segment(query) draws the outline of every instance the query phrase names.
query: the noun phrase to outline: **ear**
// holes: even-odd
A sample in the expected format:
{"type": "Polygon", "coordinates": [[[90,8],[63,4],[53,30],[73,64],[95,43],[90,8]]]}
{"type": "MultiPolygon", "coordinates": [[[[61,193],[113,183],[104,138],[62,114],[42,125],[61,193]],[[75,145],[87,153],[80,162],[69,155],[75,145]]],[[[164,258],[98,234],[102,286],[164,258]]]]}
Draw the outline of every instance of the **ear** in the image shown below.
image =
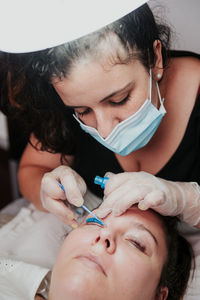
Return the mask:
{"type": "Polygon", "coordinates": [[[166,287],[161,287],[158,292],[155,300],[166,300],[168,296],[168,288],[166,287]]]}
{"type": "Polygon", "coordinates": [[[163,74],[163,67],[162,50],[162,45],[160,41],[159,40],[155,40],[153,44],[154,51],[155,55],[155,64],[153,68],[152,69],[153,76],[155,81],[158,81],[162,78],[163,74]]]}

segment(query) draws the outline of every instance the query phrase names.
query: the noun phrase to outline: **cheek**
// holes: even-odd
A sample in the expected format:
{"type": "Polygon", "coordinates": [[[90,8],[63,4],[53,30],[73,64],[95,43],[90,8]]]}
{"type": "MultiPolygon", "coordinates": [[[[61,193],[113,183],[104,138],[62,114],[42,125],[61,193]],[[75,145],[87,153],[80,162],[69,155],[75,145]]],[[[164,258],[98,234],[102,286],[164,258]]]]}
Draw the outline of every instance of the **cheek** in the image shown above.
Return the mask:
{"type": "Polygon", "coordinates": [[[139,88],[133,92],[134,93],[130,95],[129,108],[130,109],[132,110],[132,113],[136,113],[144,103],[145,102],[148,97],[149,99],[149,92],[143,88],[144,89],[140,88],[139,88]]]}
{"type": "Polygon", "coordinates": [[[117,299],[125,299],[129,300],[136,299],[151,299],[149,295],[154,295],[160,275],[158,270],[152,263],[149,258],[147,258],[135,250],[132,251],[132,253],[127,251],[127,249],[119,252],[114,263],[115,266],[113,274],[113,289],[118,297],[117,299]],[[126,253],[126,255],[123,254],[126,253]]]}
{"type": "Polygon", "coordinates": [[[80,246],[80,241],[81,235],[78,233],[80,232],[72,231],[67,237],[64,242],[61,249],[61,254],[65,254],[63,255],[69,254],[75,249],[79,246],[80,246]]]}
{"type": "Polygon", "coordinates": [[[60,260],[60,263],[65,262],[70,259],[70,258],[89,250],[96,234],[97,234],[98,229],[95,227],[84,226],[70,232],[70,233],[66,238],[61,248],[56,261],[60,260]]]}

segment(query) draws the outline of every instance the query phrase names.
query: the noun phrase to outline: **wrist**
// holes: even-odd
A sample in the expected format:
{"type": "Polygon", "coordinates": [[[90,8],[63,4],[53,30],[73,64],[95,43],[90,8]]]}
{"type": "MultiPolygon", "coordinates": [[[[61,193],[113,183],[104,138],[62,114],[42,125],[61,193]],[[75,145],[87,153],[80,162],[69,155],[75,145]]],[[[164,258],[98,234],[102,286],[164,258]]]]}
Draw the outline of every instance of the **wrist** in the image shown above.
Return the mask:
{"type": "MultiPolygon", "coordinates": [[[[182,190],[182,194],[184,195],[184,201],[182,199],[182,203],[184,202],[184,205],[180,206],[179,212],[180,218],[183,221],[187,223],[192,226],[197,226],[197,228],[200,224],[200,189],[199,185],[195,182],[178,182],[177,184],[180,189],[182,190]]],[[[178,201],[181,202],[181,199],[178,201]]]]}

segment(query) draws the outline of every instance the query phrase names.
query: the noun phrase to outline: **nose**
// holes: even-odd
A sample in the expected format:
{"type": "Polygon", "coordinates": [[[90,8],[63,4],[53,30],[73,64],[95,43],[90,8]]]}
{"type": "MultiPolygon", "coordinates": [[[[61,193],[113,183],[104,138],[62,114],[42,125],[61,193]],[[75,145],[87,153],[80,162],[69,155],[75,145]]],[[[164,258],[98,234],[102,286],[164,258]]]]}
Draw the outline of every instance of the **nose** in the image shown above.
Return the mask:
{"type": "Polygon", "coordinates": [[[106,113],[102,111],[98,111],[96,114],[96,128],[101,136],[105,139],[112,131],[119,122],[115,117],[110,114],[106,113]]]}
{"type": "Polygon", "coordinates": [[[106,229],[104,228],[102,228],[101,232],[99,232],[97,236],[96,236],[94,240],[93,245],[98,246],[103,246],[104,250],[110,254],[113,254],[115,252],[116,248],[116,241],[114,235],[106,229]]]}

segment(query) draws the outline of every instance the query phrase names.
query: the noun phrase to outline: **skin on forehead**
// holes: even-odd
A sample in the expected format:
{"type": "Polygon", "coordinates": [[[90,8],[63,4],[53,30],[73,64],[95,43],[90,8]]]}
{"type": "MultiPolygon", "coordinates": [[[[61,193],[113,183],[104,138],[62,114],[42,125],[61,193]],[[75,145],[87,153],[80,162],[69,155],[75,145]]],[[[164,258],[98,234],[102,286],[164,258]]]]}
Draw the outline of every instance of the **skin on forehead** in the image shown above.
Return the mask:
{"type": "Polygon", "coordinates": [[[105,299],[109,300],[116,299],[120,299],[131,300],[136,299],[151,300],[155,299],[155,293],[160,277],[162,268],[166,259],[167,253],[165,239],[165,235],[160,218],[154,213],[150,211],[144,212],[139,211],[138,207],[133,207],[120,217],[107,216],[104,220],[105,225],[103,228],[96,224],[87,224],[83,223],[80,227],[69,234],[64,243],[59,254],[53,271],[51,284],[50,299],[55,299],[55,294],[61,300],[67,296],[76,299],[90,300],[95,299],[105,299]],[[82,260],[76,257],[92,255],[96,257],[104,271],[104,273],[93,265],[88,265],[87,261],[82,260]],[[142,243],[142,247],[146,247],[145,254],[138,246],[135,241],[142,243]],[[133,244],[129,241],[133,239],[133,244]]]}

